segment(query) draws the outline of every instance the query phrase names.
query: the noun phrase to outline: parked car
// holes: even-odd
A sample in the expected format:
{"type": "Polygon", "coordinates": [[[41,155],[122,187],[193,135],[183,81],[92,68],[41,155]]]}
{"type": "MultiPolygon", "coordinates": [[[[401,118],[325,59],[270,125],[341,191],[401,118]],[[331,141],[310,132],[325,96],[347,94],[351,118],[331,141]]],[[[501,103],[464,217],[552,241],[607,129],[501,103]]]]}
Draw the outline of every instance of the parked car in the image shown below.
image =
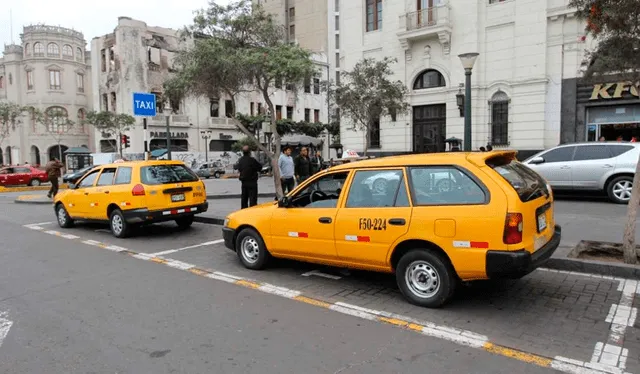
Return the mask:
{"type": "Polygon", "coordinates": [[[84,168],[80,169],[76,171],[64,174],[62,178],[64,184],[65,183],[75,183],[81,178],[89,171],[94,168],[93,164],[92,166],[88,166],[84,168]]]}
{"type": "Polygon", "coordinates": [[[219,163],[213,162],[211,163],[206,163],[201,165],[194,171],[200,178],[204,178],[209,179],[211,176],[217,179],[224,175],[226,170],[219,163]]]}
{"type": "Polygon", "coordinates": [[[12,186],[21,185],[38,186],[48,181],[48,175],[44,170],[38,169],[29,165],[23,165],[19,166],[11,166],[0,169],[0,186],[12,186]]]}
{"type": "Polygon", "coordinates": [[[640,150],[640,143],[604,142],[590,142],[561,145],[539,153],[525,160],[525,164],[543,176],[554,190],[577,191],[605,191],[611,201],[620,204],[627,204],[631,196],[632,184],[640,150]]]}

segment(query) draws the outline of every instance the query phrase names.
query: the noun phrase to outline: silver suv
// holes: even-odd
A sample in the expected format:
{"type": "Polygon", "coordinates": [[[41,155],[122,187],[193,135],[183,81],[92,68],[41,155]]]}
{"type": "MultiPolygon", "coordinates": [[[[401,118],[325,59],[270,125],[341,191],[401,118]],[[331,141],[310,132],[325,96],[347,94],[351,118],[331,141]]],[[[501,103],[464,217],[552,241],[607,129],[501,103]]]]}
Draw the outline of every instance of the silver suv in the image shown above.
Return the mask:
{"type": "Polygon", "coordinates": [[[630,200],[633,179],[640,152],[640,143],[600,142],[591,142],[587,143],[566,144],[538,153],[523,162],[544,177],[554,190],[578,190],[601,191],[606,192],[610,200],[619,204],[626,204],[630,200]]]}

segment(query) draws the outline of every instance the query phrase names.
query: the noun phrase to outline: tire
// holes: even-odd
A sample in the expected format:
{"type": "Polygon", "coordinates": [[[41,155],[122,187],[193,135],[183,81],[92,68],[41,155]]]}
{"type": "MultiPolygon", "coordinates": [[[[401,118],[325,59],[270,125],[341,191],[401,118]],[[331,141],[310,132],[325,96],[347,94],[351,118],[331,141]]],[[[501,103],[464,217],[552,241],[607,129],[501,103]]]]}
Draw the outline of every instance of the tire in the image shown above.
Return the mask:
{"type": "Polygon", "coordinates": [[[396,278],[399,289],[407,300],[414,305],[431,308],[436,308],[440,307],[448,302],[454,294],[457,283],[457,277],[455,272],[449,261],[438,253],[424,249],[416,249],[410,251],[403,255],[396,267],[396,278]],[[424,276],[431,277],[425,279],[424,276]]]}
{"type": "Polygon", "coordinates": [[[175,220],[176,223],[180,229],[184,229],[188,228],[193,224],[194,220],[194,215],[189,215],[191,216],[187,216],[179,218],[175,220]]]}
{"type": "Polygon", "coordinates": [[[235,246],[237,254],[241,262],[246,268],[254,270],[260,270],[265,269],[271,257],[271,256],[267,249],[261,236],[253,228],[244,228],[237,236],[235,246]]]}
{"type": "Polygon", "coordinates": [[[448,179],[444,179],[439,181],[436,183],[436,190],[439,192],[449,192],[453,190],[454,186],[454,182],[448,179]]]}
{"type": "Polygon", "coordinates": [[[628,204],[631,195],[631,191],[633,184],[633,177],[625,176],[621,176],[615,178],[611,180],[607,186],[607,193],[610,200],[615,203],[620,204],[628,204]]]}
{"type": "Polygon", "coordinates": [[[30,180],[28,185],[31,186],[39,186],[41,185],[41,181],[38,179],[34,179],[30,180]]]}
{"type": "Polygon", "coordinates": [[[56,216],[58,224],[61,228],[70,228],[74,226],[74,221],[69,215],[62,203],[59,203],[56,207],[56,216]]]}
{"type": "Polygon", "coordinates": [[[112,233],[114,237],[119,238],[125,238],[129,235],[131,227],[125,220],[121,210],[116,209],[111,212],[109,219],[110,227],[112,233]]]}
{"type": "Polygon", "coordinates": [[[215,179],[219,179],[220,178],[220,174],[219,172],[215,172],[213,176],[214,176],[215,179]]]}

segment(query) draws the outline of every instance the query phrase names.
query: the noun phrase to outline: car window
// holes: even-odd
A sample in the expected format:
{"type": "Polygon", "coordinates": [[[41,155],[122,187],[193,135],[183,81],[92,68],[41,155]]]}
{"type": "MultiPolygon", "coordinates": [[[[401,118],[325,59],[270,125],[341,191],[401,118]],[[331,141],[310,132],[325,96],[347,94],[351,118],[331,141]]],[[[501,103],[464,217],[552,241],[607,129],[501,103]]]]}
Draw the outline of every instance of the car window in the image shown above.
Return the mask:
{"type": "Polygon", "coordinates": [[[97,177],[100,170],[96,170],[92,172],[91,172],[84,177],[78,184],[77,188],[84,188],[93,186],[94,183],[97,177]]]}
{"type": "Polygon", "coordinates": [[[189,169],[183,165],[156,165],[152,166],[145,166],[141,168],[141,179],[144,184],[153,185],[198,181],[200,178],[189,169]]]}
{"type": "Polygon", "coordinates": [[[395,207],[408,207],[410,206],[408,193],[407,192],[406,185],[404,179],[400,182],[400,186],[396,197],[395,203],[395,207]]]}
{"type": "Polygon", "coordinates": [[[31,169],[30,168],[26,168],[22,167],[20,168],[15,168],[15,173],[31,173],[31,169]]]}
{"type": "Polygon", "coordinates": [[[537,173],[526,165],[522,164],[515,160],[506,159],[502,157],[497,157],[487,160],[487,164],[504,179],[510,184],[517,193],[521,201],[525,202],[530,201],[541,196],[549,194],[546,181],[537,173]]]}
{"type": "Polygon", "coordinates": [[[403,179],[403,170],[362,170],[356,172],[350,187],[346,205],[347,208],[366,207],[393,207],[401,180],[403,179]]]}
{"type": "Polygon", "coordinates": [[[344,187],[345,182],[349,172],[339,172],[326,175],[314,180],[302,190],[294,194],[291,198],[291,205],[294,207],[321,208],[333,208],[337,207],[337,203],[344,187]]]}
{"type": "Polygon", "coordinates": [[[487,197],[483,189],[470,177],[459,169],[451,166],[443,166],[439,167],[415,167],[411,168],[409,173],[411,190],[414,205],[468,205],[481,204],[485,203],[487,197]]]}
{"type": "Polygon", "coordinates": [[[97,186],[108,186],[113,184],[114,178],[116,172],[116,168],[104,168],[98,179],[97,186]]]}
{"type": "Polygon", "coordinates": [[[1,174],[13,174],[14,172],[13,173],[13,168],[7,168],[0,171],[1,174]]]}
{"type": "Polygon", "coordinates": [[[545,163],[562,162],[572,161],[574,151],[576,147],[574,145],[569,147],[564,147],[553,149],[540,156],[544,158],[545,163]]]}
{"type": "Polygon", "coordinates": [[[132,169],[131,167],[118,167],[114,184],[118,185],[119,184],[127,184],[131,183],[132,169]]]}
{"type": "Polygon", "coordinates": [[[586,146],[577,146],[573,159],[573,161],[593,160],[597,160],[608,159],[612,157],[606,145],[588,145],[586,146]]]}
{"type": "Polygon", "coordinates": [[[613,157],[617,157],[633,149],[634,147],[635,146],[627,145],[617,145],[609,144],[607,146],[612,156],[613,157]]]}

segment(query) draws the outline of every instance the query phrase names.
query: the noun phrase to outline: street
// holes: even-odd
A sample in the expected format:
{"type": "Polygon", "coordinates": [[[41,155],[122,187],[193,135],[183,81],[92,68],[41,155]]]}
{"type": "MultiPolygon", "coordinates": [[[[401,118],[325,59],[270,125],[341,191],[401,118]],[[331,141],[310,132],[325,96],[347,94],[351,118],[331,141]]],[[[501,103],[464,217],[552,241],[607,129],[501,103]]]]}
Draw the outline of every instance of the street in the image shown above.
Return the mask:
{"type": "MultiPolygon", "coordinates": [[[[69,230],[58,229],[50,206],[12,204],[12,198],[1,196],[0,260],[0,365],[3,373],[186,373],[203,372],[230,373],[521,373],[567,372],[578,373],[623,372],[640,373],[640,334],[635,319],[637,311],[636,282],[540,269],[520,280],[471,283],[458,291],[452,303],[443,309],[425,309],[408,304],[400,295],[392,276],[280,261],[266,271],[252,272],[241,266],[235,254],[223,246],[219,226],[199,224],[181,232],[173,223],[149,226],[124,241],[113,238],[104,225],[84,224],[69,230]],[[625,312],[628,325],[622,332],[612,330],[611,318],[625,312]],[[2,342],[2,318],[13,322],[2,342]],[[610,353],[606,342],[618,341],[623,349],[610,353]],[[622,307],[626,300],[631,303],[626,311],[622,307]]],[[[600,202],[561,200],[556,204],[556,220],[569,227],[565,246],[590,235],[618,240],[626,207],[600,202]],[[598,232],[590,226],[581,232],[579,227],[609,222],[598,232]]],[[[211,200],[211,214],[222,216],[239,205],[237,200],[211,200]]]]}

